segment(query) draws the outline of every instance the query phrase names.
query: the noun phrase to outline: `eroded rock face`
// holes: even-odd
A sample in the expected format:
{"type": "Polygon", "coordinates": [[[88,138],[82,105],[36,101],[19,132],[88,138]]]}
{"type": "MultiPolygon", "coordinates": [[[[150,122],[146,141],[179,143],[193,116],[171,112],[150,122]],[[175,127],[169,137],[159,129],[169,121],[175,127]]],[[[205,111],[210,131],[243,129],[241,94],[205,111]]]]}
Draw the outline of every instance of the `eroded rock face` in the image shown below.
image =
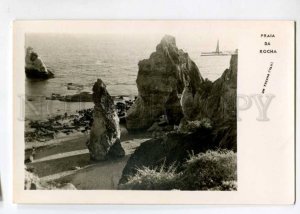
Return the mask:
{"type": "Polygon", "coordinates": [[[215,81],[213,87],[211,95],[214,96],[214,94],[219,94],[219,103],[218,107],[213,114],[219,113],[219,118],[226,121],[232,119],[236,119],[236,110],[237,88],[237,71],[238,59],[238,55],[232,55],[230,62],[230,65],[229,69],[226,69],[220,78],[215,81]]]}
{"type": "Polygon", "coordinates": [[[189,120],[200,120],[204,118],[208,118],[214,121],[221,122],[228,121],[226,120],[236,119],[237,78],[237,67],[238,55],[232,55],[229,69],[226,69],[220,78],[218,78],[215,82],[211,82],[208,80],[203,81],[200,85],[195,94],[193,95],[192,89],[188,86],[185,87],[181,100],[182,107],[185,118],[189,120]]]}
{"type": "Polygon", "coordinates": [[[189,86],[193,94],[195,94],[197,89],[203,81],[199,71],[195,64],[184,51],[177,48],[175,38],[171,36],[166,35],[157,46],[155,52],[151,54],[150,59],[145,59],[139,62],[139,69],[137,79],[137,84],[139,95],[133,106],[129,110],[126,117],[127,129],[130,131],[140,130],[149,128],[158,117],[162,115],[166,115],[170,124],[178,124],[183,116],[180,101],[180,94],[182,93],[185,86],[189,86]]]}
{"type": "Polygon", "coordinates": [[[219,148],[229,149],[235,151],[237,150],[237,117],[236,110],[237,88],[237,71],[238,55],[232,55],[230,62],[230,67],[224,71],[221,77],[214,82],[207,80],[203,81],[194,96],[190,88],[189,87],[185,87],[181,100],[182,109],[184,114],[184,118],[179,126],[184,127],[186,123],[191,123],[204,120],[209,119],[215,131],[216,141],[219,141],[219,148]]]}
{"type": "Polygon", "coordinates": [[[208,150],[225,149],[237,151],[237,123],[236,119],[237,77],[237,67],[238,55],[232,55],[229,69],[226,69],[220,78],[213,82],[207,80],[201,81],[201,84],[195,89],[188,84],[185,85],[181,99],[181,105],[184,116],[182,119],[177,132],[170,132],[160,137],[144,142],[132,155],[124,168],[120,184],[126,183],[129,177],[134,175],[138,168],[146,167],[155,168],[163,165],[167,167],[175,163],[178,168],[182,167],[182,163],[189,157],[189,154],[197,154],[208,150]]]}
{"type": "Polygon", "coordinates": [[[120,157],[125,155],[124,151],[120,144],[120,134],[119,119],[117,114],[115,108],[113,100],[107,91],[105,85],[102,80],[98,79],[93,88],[93,100],[95,104],[93,116],[93,124],[91,128],[90,136],[90,140],[87,142],[87,146],[90,152],[91,159],[99,161],[107,159],[110,156],[116,157],[120,157]]]}

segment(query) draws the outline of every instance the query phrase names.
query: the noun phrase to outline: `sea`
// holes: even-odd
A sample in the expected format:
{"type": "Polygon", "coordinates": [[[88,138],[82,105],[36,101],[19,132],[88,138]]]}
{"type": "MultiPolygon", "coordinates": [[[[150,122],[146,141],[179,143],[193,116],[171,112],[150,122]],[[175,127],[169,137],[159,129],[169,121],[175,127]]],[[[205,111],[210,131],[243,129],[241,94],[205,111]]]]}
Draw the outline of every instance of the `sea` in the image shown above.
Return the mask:
{"type": "MultiPolygon", "coordinates": [[[[143,36],[135,36],[135,37],[120,35],[90,35],[78,34],[74,35],[70,34],[30,34],[26,36],[25,45],[33,48],[39,55],[47,67],[55,72],[55,78],[44,81],[33,81],[26,79],[26,95],[44,95],[48,96],[54,93],[67,94],[71,93],[66,87],[68,83],[84,84],[84,91],[91,91],[92,86],[99,77],[104,81],[110,94],[113,95],[138,95],[136,80],[138,72],[138,61],[149,58],[150,54],[155,51],[156,45],[160,42],[160,38],[151,38],[143,36]]],[[[196,63],[203,77],[213,81],[220,77],[224,70],[229,67],[230,56],[201,56],[201,47],[193,43],[186,43],[190,46],[181,47],[177,42],[177,46],[187,52],[192,60],[196,63]]]]}
{"type": "MultiPolygon", "coordinates": [[[[32,47],[38,54],[48,68],[55,72],[55,78],[44,81],[37,81],[26,79],[25,86],[26,96],[49,96],[53,93],[64,95],[78,93],[77,91],[67,89],[67,83],[73,83],[85,86],[81,91],[92,91],[92,87],[98,77],[102,79],[106,85],[109,93],[113,96],[136,96],[138,93],[136,84],[136,80],[138,72],[138,61],[149,58],[150,54],[155,51],[157,45],[163,36],[128,35],[92,34],[31,34],[26,34],[25,41],[25,48],[32,47]]],[[[229,68],[230,56],[201,56],[201,47],[194,42],[181,39],[176,40],[178,47],[188,53],[190,57],[197,65],[203,77],[213,81],[220,77],[226,68],[229,68]]],[[[61,103],[58,101],[52,105],[52,109],[58,108],[54,111],[59,111],[61,103]]],[[[39,102],[33,102],[33,106],[39,104],[39,102]]],[[[29,108],[25,109],[28,117],[29,108]]]]}

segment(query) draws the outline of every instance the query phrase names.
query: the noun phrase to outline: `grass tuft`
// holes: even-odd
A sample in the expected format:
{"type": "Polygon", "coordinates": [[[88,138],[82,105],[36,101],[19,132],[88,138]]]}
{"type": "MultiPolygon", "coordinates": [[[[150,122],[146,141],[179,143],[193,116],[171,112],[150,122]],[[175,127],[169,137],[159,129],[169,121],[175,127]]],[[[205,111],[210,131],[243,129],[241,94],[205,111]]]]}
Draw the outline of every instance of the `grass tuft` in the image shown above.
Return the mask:
{"type": "Polygon", "coordinates": [[[237,172],[236,174],[237,166],[236,153],[226,150],[210,151],[210,150],[205,153],[200,153],[196,155],[192,154],[186,162],[182,171],[177,173],[177,167],[173,164],[167,167],[164,163],[162,166],[153,168],[145,167],[137,169],[137,173],[133,176],[129,177],[128,182],[120,186],[120,189],[143,190],[170,190],[174,189],[185,190],[206,190],[229,191],[237,189],[237,172]]]}

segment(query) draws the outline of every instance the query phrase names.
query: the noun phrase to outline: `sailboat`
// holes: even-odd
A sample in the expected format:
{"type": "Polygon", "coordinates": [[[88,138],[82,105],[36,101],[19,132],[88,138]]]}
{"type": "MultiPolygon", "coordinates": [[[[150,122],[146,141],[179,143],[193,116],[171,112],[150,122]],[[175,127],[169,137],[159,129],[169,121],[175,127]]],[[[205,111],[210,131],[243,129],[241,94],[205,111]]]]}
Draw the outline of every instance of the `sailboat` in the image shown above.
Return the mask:
{"type": "Polygon", "coordinates": [[[218,39],[217,44],[216,51],[214,52],[203,52],[202,51],[201,56],[223,56],[230,55],[233,53],[227,52],[221,52],[219,49],[219,41],[218,39]]]}

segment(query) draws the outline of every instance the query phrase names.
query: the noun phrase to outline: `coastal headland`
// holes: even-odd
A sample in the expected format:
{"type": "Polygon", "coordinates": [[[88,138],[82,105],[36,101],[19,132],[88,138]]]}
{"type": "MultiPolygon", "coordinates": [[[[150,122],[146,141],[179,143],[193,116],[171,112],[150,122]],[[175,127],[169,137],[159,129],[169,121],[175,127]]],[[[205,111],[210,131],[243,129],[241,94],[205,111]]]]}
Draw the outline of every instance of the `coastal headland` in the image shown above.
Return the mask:
{"type": "MultiPolygon", "coordinates": [[[[101,75],[96,79],[91,92],[83,91],[81,84],[67,83],[68,89],[77,92],[70,95],[57,94],[53,93],[45,99],[50,102],[73,103],[88,103],[84,107],[67,113],[64,108],[57,108],[55,113],[42,118],[27,118],[25,122],[25,189],[80,189],[84,190],[109,189],[159,189],[166,190],[170,189],[189,190],[235,190],[237,177],[236,158],[237,147],[236,132],[236,99],[238,54],[232,54],[230,61],[230,65],[215,82],[203,78],[197,66],[187,53],[177,47],[175,37],[166,34],[148,59],[141,60],[138,64],[137,82],[138,96],[111,96],[106,89],[106,85],[101,79],[101,75]],[[213,181],[209,182],[189,183],[192,179],[197,179],[197,175],[190,172],[194,163],[201,163],[196,169],[192,171],[202,173],[201,169],[210,170],[205,178],[213,181]],[[206,168],[209,164],[203,165],[204,161],[214,164],[213,168],[206,168]],[[152,175],[156,178],[148,183],[152,175]],[[219,173],[226,167],[226,173],[219,173]],[[165,185],[160,185],[163,179],[165,185]]],[[[34,102],[31,100],[27,98],[26,102],[34,102]]]]}

